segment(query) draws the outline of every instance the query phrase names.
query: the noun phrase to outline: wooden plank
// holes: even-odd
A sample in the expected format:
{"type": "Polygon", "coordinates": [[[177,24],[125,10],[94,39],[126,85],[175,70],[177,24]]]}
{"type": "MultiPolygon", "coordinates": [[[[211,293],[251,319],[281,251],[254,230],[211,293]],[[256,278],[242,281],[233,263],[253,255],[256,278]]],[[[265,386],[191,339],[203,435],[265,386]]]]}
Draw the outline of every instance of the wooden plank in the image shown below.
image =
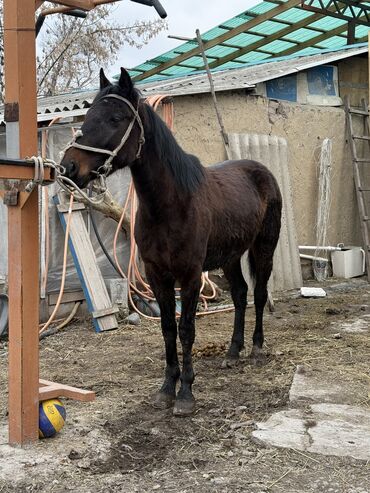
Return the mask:
{"type": "Polygon", "coordinates": [[[70,386],[52,382],[47,380],[40,379],[39,382],[40,387],[39,390],[39,400],[41,401],[53,398],[64,397],[84,402],[89,402],[95,400],[95,394],[93,391],[85,390],[70,386]]]}
{"type": "Polygon", "coordinates": [[[368,114],[368,112],[367,111],[351,108],[348,109],[349,113],[363,116],[367,116],[368,114]]]}
{"type": "Polygon", "coordinates": [[[59,4],[69,7],[85,10],[91,10],[95,7],[93,0],[52,0],[52,3],[59,4]]]}
{"type": "MultiPolygon", "coordinates": [[[[23,166],[0,165],[0,179],[12,179],[29,180],[33,180],[35,175],[35,170],[33,167],[23,166]]],[[[50,183],[54,181],[54,176],[55,174],[53,168],[44,168],[44,179],[50,183]]],[[[0,160],[1,163],[1,157],[0,160]]]]}
{"type": "MultiPolygon", "coordinates": [[[[73,211],[70,224],[70,236],[69,245],[77,272],[83,289],[89,310],[92,314],[96,311],[112,308],[112,303],[109,297],[107,289],[96,259],[95,253],[93,249],[83,216],[81,211],[73,211]]],[[[97,332],[115,329],[119,327],[115,315],[108,315],[97,319],[93,318],[94,327],[97,332]]],[[[65,194],[59,193],[54,199],[55,204],[66,205],[65,194]]],[[[64,230],[66,226],[67,213],[61,212],[59,214],[64,230]]]]}
{"type": "MultiPolygon", "coordinates": [[[[86,210],[86,208],[84,204],[79,202],[74,202],[72,208],[73,211],[80,210],[86,210]]],[[[69,211],[69,206],[68,206],[60,204],[57,207],[58,211],[61,212],[65,213],[69,211]]]]}
{"type": "Polygon", "coordinates": [[[115,306],[111,306],[113,307],[99,310],[93,312],[92,315],[94,318],[98,318],[105,317],[105,316],[117,313],[119,313],[119,308],[115,306]]]}
{"type": "MultiPolygon", "coordinates": [[[[9,386],[9,443],[21,445],[38,439],[38,402],[39,354],[39,261],[38,208],[38,190],[34,189],[31,194],[20,192],[17,206],[8,207],[9,290],[9,386]]],[[[7,157],[16,158],[37,153],[37,121],[35,49],[35,0],[4,0],[4,23],[5,93],[5,103],[20,107],[18,124],[19,148],[13,148],[14,154],[7,157]]],[[[13,178],[19,178],[20,169],[12,171],[13,178]]],[[[6,166],[0,166],[0,172],[5,173],[6,166]]],[[[32,177],[35,172],[31,167],[32,177]]]]}
{"type": "MultiPolygon", "coordinates": [[[[69,303],[81,301],[85,300],[85,298],[84,294],[82,290],[77,290],[79,291],[64,292],[63,296],[62,297],[61,303],[69,303]]],[[[59,293],[53,293],[48,295],[48,302],[50,306],[52,306],[56,305],[58,297],[59,297],[59,293]]]]}

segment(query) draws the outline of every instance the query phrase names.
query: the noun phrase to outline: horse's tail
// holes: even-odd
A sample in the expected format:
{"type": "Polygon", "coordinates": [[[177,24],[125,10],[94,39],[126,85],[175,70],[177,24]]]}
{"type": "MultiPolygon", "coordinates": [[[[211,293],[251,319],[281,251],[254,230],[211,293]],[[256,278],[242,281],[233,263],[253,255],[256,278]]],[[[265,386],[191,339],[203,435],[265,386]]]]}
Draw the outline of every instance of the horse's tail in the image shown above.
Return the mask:
{"type": "Polygon", "coordinates": [[[253,283],[253,286],[255,283],[256,271],[256,267],[255,260],[253,255],[251,255],[250,251],[247,252],[248,256],[249,274],[250,277],[253,283]]]}
{"type": "Polygon", "coordinates": [[[250,277],[255,281],[257,265],[254,253],[258,253],[259,257],[263,257],[265,253],[268,257],[273,254],[279,239],[281,224],[282,198],[278,189],[277,190],[277,195],[269,200],[265,213],[261,228],[252,246],[248,253],[248,258],[250,277]]]}

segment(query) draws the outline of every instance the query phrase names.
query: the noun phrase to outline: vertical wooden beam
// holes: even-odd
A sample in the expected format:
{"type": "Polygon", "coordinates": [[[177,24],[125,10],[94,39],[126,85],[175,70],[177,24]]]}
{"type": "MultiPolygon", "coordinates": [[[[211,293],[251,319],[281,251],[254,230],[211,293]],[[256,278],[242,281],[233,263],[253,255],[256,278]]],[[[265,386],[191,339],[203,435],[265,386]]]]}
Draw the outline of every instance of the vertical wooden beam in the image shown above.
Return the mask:
{"type": "MultiPolygon", "coordinates": [[[[37,188],[30,194],[20,191],[18,205],[8,207],[9,216],[8,242],[9,248],[9,435],[9,443],[21,445],[38,439],[38,385],[39,371],[38,360],[39,288],[38,205],[38,193],[37,188]]],[[[4,41],[5,63],[5,107],[8,111],[7,140],[7,148],[14,157],[29,156],[37,153],[36,63],[35,46],[35,0],[4,0],[4,41]]]]}
{"type": "Polygon", "coordinates": [[[367,102],[369,108],[370,102],[370,31],[368,31],[368,100],[367,102]]]}
{"type": "Polygon", "coordinates": [[[348,21],[347,26],[348,24],[347,33],[347,45],[350,45],[356,43],[355,32],[356,34],[356,22],[354,21],[348,21]]]}

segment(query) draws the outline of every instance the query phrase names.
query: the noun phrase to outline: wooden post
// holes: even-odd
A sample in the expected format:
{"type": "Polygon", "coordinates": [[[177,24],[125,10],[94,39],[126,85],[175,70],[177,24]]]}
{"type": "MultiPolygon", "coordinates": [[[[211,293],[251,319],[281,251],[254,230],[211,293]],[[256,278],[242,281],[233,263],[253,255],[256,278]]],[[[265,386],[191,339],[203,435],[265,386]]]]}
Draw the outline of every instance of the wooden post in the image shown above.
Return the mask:
{"type": "MultiPolygon", "coordinates": [[[[9,300],[9,386],[9,442],[13,444],[23,444],[38,439],[39,366],[38,342],[39,308],[39,283],[38,260],[39,253],[38,236],[38,194],[37,187],[30,193],[19,191],[17,205],[9,205],[8,210],[9,300]]],[[[7,122],[7,145],[8,157],[30,156],[37,154],[36,60],[35,49],[35,0],[4,0],[4,47],[5,69],[5,114],[7,122]]],[[[18,187],[19,182],[15,182],[13,186],[18,187]]]]}
{"type": "Polygon", "coordinates": [[[370,104],[370,29],[368,32],[368,108],[370,104]]]}

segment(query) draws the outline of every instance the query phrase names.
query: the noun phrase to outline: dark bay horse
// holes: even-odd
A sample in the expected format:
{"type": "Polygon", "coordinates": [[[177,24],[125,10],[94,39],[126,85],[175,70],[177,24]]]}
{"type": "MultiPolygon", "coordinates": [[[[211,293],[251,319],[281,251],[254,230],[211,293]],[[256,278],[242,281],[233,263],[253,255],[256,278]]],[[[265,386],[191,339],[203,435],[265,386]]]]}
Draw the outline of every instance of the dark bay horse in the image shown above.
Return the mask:
{"type": "Polygon", "coordinates": [[[244,343],[244,322],[248,287],[242,275],[240,260],[243,253],[248,249],[250,268],[255,280],[254,298],[256,318],[251,357],[255,362],[262,355],[263,335],[263,312],[267,297],[267,283],[272,270],[274,251],[278,241],[280,229],[282,200],[276,180],[266,167],[256,161],[242,160],[231,161],[204,168],[196,157],[183,151],[166,125],[149,106],[141,101],[128,73],[122,68],[119,84],[111,84],[101,69],[100,90],[87,114],[79,135],[66,151],[61,164],[65,167],[66,175],[82,188],[99,174],[106,175],[126,166],[130,167],[139,202],[135,231],[135,236],[145,267],[147,277],[161,310],[161,323],[166,353],[166,365],[164,383],[153,399],[154,406],[164,408],[174,406],[174,415],[189,415],[194,411],[192,350],[195,334],[195,317],[200,288],[202,272],[221,267],[230,284],[232,298],[235,306],[234,330],[225,361],[228,367],[237,362],[244,343]],[[178,331],[182,347],[183,363],[181,372],[177,352],[177,324],[175,316],[175,281],[181,284],[182,311],[178,331]],[[181,384],[176,396],[176,384],[180,378],[181,384]]]}

